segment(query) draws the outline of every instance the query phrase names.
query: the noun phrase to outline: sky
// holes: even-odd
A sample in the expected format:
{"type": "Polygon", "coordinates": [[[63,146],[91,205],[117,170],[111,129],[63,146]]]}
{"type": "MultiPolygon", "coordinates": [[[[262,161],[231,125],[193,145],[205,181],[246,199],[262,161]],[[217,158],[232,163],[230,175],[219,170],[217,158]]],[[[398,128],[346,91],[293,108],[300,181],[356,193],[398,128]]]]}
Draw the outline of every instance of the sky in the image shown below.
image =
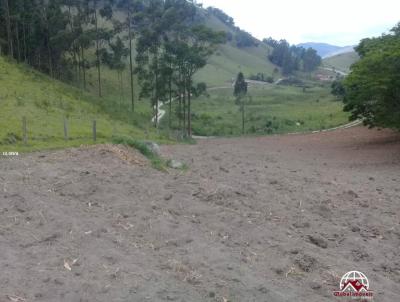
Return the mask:
{"type": "Polygon", "coordinates": [[[362,38],[378,36],[394,27],[400,20],[400,0],[280,0],[198,0],[197,3],[203,3],[204,7],[213,6],[221,9],[234,18],[236,25],[260,39],[271,37],[275,39],[285,39],[292,44],[297,44],[303,42],[321,42],[341,46],[356,45],[362,38]]]}

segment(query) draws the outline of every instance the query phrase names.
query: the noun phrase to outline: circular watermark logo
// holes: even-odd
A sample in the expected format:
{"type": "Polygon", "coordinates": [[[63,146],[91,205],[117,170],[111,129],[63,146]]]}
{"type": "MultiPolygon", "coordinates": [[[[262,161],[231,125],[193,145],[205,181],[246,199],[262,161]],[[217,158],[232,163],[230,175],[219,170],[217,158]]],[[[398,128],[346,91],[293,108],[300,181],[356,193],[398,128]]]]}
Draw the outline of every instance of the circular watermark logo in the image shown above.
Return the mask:
{"type": "Polygon", "coordinates": [[[341,297],[355,297],[372,298],[374,293],[370,290],[370,285],[369,281],[367,277],[364,273],[357,271],[349,271],[341,278],[339,286],[340,290],[334,292],[334,296],[341,297]]]}

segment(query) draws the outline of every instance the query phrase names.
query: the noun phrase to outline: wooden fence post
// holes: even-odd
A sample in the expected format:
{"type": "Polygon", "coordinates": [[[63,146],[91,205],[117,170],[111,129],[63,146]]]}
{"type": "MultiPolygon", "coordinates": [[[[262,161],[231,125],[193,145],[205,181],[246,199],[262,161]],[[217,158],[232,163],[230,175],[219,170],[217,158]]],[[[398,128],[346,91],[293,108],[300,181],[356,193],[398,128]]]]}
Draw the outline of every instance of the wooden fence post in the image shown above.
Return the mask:
{"type": "Polygon", "coordinates": [[[64,118],[64,137],[65,141],[68,141],[68,129],[67,120],[68,119],[64,118]]]}
{"type": "Polygon", "coordinates": [[[25,115],[22,119],[22,124],[23,138],[23,142],[26,146],[27,142],[27,121],[25,115]]]}
{"type": "Polygon", "coordinates": [[[95,143],[97,138],[96,127],[96,120],[93,120],[93,140],[95,143]]]}

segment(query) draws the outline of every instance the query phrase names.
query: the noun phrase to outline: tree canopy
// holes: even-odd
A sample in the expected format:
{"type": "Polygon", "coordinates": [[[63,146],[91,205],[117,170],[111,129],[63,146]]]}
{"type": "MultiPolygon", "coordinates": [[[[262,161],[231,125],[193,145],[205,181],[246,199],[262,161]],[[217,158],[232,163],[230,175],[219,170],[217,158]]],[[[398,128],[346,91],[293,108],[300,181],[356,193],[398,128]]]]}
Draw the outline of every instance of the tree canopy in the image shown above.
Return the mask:
{"type": "Polygon", "coordinates": [[[361,59],[351,67],[351,72],[349,76],[345,78],[343,84],[345,89],[344,94],[345,111],[351,112],[351,120],[362,119],[367,126],[374,127],[384,127],[400,129],[400,22],[396,27],[392,29],[391,33],[377,38],[370,38],[362,40],[356,49],[361,59]]]}

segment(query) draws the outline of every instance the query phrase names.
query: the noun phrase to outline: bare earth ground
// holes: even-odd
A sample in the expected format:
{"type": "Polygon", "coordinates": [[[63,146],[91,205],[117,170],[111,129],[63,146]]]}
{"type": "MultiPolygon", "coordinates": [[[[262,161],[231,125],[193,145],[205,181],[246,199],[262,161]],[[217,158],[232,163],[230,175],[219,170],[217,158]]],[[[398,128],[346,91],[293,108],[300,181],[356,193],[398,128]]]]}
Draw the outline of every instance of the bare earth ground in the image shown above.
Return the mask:
{"type": "Polygon", "coordinates": [[[11,159],[0,158],[0,301],[99,301],[103,302],[138,301],[341,301],[332,296],[342,275],[349,270],[360,270],[368,276],[377,301],[400,301],[400,137],[389,131],[371,131],[360,127],[327,133],[256,138],[204,140],[193,146],[164,146],[162,152],[167,157],[182,160],[190,166],[189,171],[160,172],[148,167],[142,157],[125,149],[118,151],[109,146],[30,154],[11,159]]]}

